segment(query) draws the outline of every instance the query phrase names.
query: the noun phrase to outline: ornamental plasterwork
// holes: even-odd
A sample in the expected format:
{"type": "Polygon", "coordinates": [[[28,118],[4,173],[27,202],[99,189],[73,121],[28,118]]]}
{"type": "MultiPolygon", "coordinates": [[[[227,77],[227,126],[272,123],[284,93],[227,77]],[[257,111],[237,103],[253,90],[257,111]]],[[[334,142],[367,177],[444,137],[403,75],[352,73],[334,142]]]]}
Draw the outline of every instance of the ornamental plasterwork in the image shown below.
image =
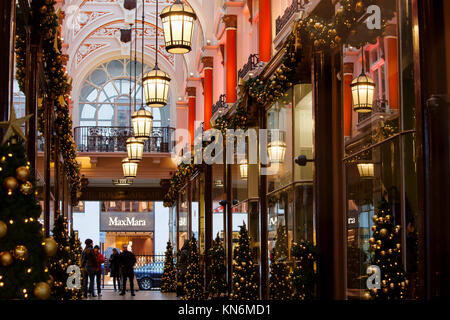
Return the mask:
{"type": "Polygon", "coordinates": [[[83,43],[79,48],[77,52],[75,57],[77,65],[78,65],[88,56],[94,52],[108,46],[108,44],[104,43],[83,43]]]}
{"type": "Polygon", "coordinates": [[[74,19],[73,24],[73,31],[74,37],[87,25],[93,22],[97,19],[103,16],[108,15],[112,15],[112,13],[110,12],[94,11],[83,11],[79,12],[76,19],[74,19]]]}
{"type": "MultiPolygon", "coordinates": [[[[120,43],[120,29],[123,28],[124,22],[117,22],[117,21],[97,29],[83,41],[76,53],[76,65],[79,65],[91,52],[84,54],[82,53],[88,51],[87,48],[91,48],[92,44],[98,44],[100,40],[115,39],[118,45],[124,47],[121,48],[122,52],[129,52],[129,44],[120,43]]],[[[155,35],[155,26],[147,22],[144,30],[145,34],[145,47],[151,49],[154,53],[155,47],[154,43],[155,35]]],[[[174,66],[174,55],[167,53],[164,47],[164,42],[162,30],[158,29],[159,42],[158,49],[159,49],[158,54],[167,61],[170,65],[174,66]]],[[[138,23],[137,33],[138,45],[138,51],[141,47],[142,29],[138,23]]],[[[103,47],[96,47],[94,51],[103,47]]],[[[133,31],[133,38],[135,37],[133,31]]]]}

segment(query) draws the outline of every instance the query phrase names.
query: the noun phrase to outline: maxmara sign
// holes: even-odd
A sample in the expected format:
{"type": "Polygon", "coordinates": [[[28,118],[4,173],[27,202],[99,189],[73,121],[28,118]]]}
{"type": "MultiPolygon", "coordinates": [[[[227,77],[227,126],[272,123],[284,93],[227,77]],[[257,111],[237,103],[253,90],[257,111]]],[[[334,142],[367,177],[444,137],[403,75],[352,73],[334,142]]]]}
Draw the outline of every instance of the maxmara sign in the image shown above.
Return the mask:
{"type": "Polygon", "coordinates": [[[100,217],[100,231],[104,232],[107,231],[120,231],[124,232],[129,231],[136,231],[149,232],[154,231],[154,213],[144,212],[141,213],[137,212],[133,213],[127,212],[101,212],[100,217]]]}

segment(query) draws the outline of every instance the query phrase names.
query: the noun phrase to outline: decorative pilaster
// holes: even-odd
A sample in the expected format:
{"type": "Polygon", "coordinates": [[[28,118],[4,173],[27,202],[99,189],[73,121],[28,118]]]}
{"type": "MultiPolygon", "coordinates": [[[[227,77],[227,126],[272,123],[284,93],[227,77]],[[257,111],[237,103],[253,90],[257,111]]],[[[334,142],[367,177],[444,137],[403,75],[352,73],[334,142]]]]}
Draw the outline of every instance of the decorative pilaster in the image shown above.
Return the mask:
{"type": "Polygon", "coordinates": [[[196,87],[186,87],[186,92],[188,96],[188,128],[190,136],[190,140],[191,146],[194,142],[195,134],[195,130],[196,108],[196,87]]]}
{"type": "Polygon", "coordinates": [[[237,94],[236,90],[237,82],[237,47],[236,43],[237,37],[237,15],[226,15],[222,18],[226,28],[225,64],[226,63],[225,70],[226,68],[226,103],[234,103],[237,99],[237,94]]]}
{"type": "Polygon", "coordinates": [[[203,84],[204,88],[204,129],[209,131],[210,127],[210,121],[212,117],[213,93],[213,66],[214,62],[213,57],[208,56],[202,58],[202,62],[204,66],[204,80],[203,84]]]}

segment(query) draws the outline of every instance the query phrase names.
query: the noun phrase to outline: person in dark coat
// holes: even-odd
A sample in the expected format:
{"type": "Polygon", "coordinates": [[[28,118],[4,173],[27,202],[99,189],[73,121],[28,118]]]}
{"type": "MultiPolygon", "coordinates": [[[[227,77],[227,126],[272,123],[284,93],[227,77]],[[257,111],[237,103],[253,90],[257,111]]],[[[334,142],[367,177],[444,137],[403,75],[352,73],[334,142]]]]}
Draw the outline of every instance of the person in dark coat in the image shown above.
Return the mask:
{"type": "Polygon", "coordinates": [[[117,287],[119,291],[121,290],[120,271],[119,253],[117,249],[115,247],[113,250],[113,254],[110,256],[109,261],[110,271],[110,275],[113,279],[114,291],[116,291],[116,281],[117,283],[117,287]]]}
{"type": "Polygon", "coordinates": [[[136,258],[134,254],[131,252],[127,250],[127,245],[125,244],[124,243],[122,252],[119,256],[120,268],[121,268],[122,276],[122,291],[119,295],[125,295],[127,277],[130,281],[130,287],[131,295],[135,297],[134,289],[134,285],[133,281],[134,277],[134,269],[133,269],[136,262],[136,258]]]}
{"type": "Polygon", "coordinates": [[[97,265],[97,261],[95,253],[93,247],[93,241],[90,239],[86,239],[85,244],[86,246],[82,253],[81,262],[81,266],[84,270],[85,275],[83,284],[85,297],[88,297],[88,293],[95,297],[94,288],[95,269],[97,265]],[[88,288],[88,279],[89,281],[89,291],[88,288]]]}

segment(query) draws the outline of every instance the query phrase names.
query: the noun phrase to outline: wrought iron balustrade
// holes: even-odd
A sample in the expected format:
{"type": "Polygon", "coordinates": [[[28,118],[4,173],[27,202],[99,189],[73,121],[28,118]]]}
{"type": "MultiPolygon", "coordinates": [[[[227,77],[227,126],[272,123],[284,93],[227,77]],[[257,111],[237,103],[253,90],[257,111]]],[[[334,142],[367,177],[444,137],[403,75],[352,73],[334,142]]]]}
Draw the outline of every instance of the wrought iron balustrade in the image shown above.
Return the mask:
{"type": "Polygon", "coordinates": [[[215,102],[217,103],[213,105],[212,110],[212,114],[214,115],[219,109],[223,108],[227,108],[226,100],[226,96],[227,95],[223,94],[219,96],[219,101],[215,102]]]}
{"type": "Polygon", "coordinates": [[[292,0],[292,2],[290,6],[286,8],[286,9],[283,15],[278,17],[276,20],[276,35],[278,35],[285,26],[287,24],[294,14],[300,12],[304,7],[306,5],[311,1],[309,0],[292,0]]]}
{"type": "MultiPolygon", "coordinates": [[[[126,152],[126,140],[133,136],[133,129],[129,127],[104,127],[100,126],[96,127],[76,127],[74,130],[74,136],[78,152],[126,152]]],[[[166,153],[171,151],[175,145],[175,141],[172,141],[171,137],[175,129],[168,127],[153,127],[151,138],[145,141],[144,148],[144,152],[159,153],[166,153]]]]}
{"type": "Polygon", "coordinates": [[[238,72],[238,74],[239,78],[244,79],[247,74],[251,71],[255,69],[258,65],[259,61],[259,55],[257,54],[251,54],[248,59],[248,61],[238,72]]]}
{"type": "Polygon", "coordinates": [[[358,113],[358,123],[360,123],[370,118],[372,115],[377,114],[383,114],[388,112],[388,101],[384,99],[378,99],[374,101],[372,112],[366,113],[358,113]]]}

